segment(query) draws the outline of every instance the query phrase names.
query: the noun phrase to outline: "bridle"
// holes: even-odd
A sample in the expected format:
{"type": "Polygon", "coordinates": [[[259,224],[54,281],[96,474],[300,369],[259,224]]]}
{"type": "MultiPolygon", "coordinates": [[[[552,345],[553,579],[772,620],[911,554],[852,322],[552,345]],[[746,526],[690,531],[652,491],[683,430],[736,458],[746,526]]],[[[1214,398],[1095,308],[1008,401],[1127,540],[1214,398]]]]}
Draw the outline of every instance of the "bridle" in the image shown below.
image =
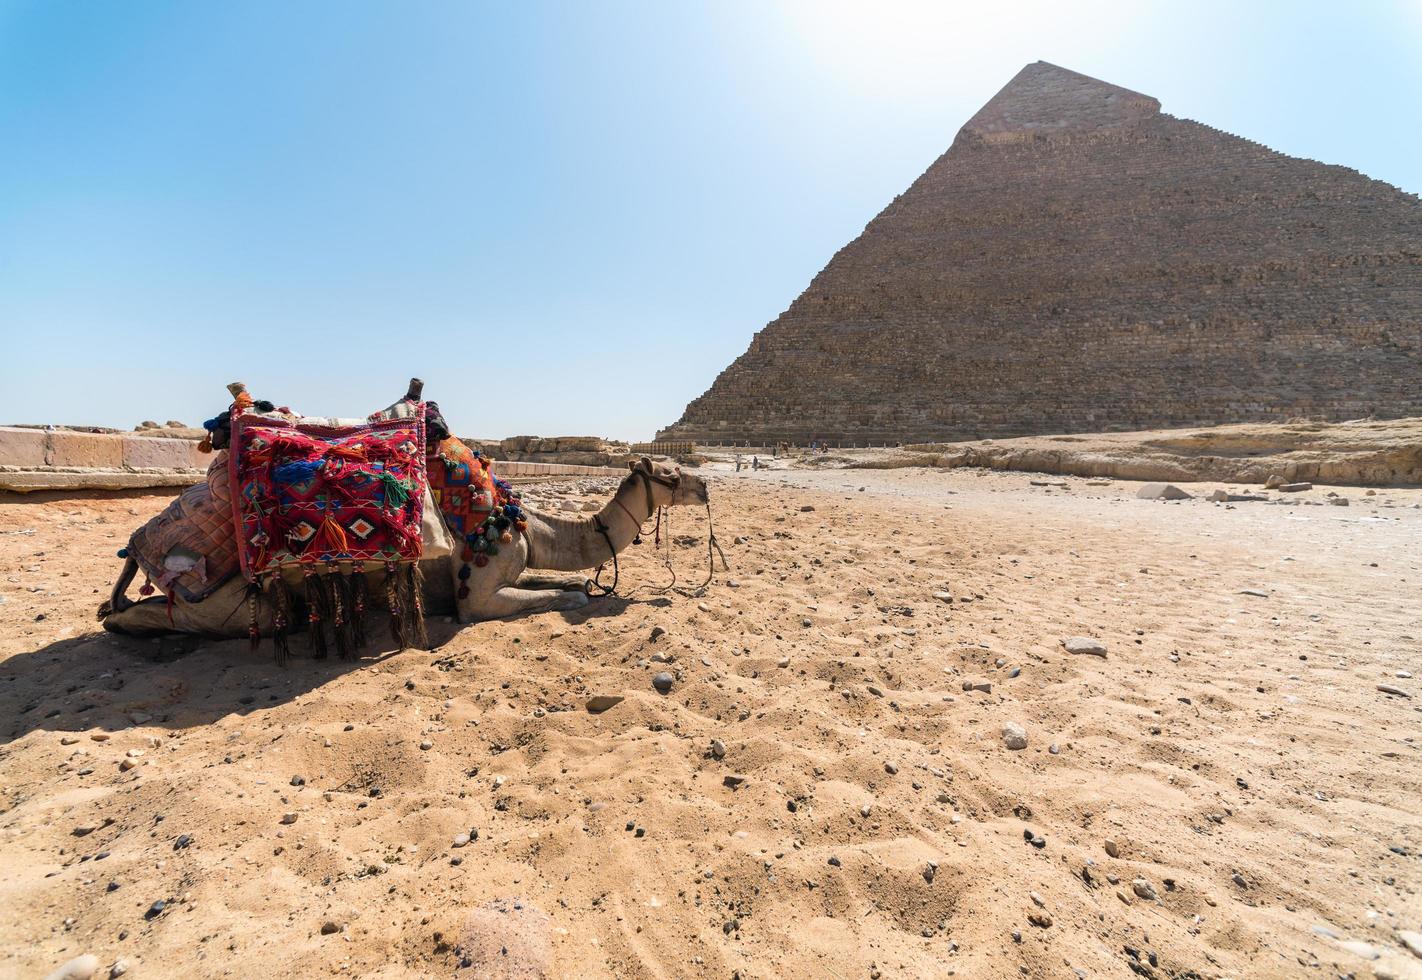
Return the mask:
{"type": "MultiPolygon", "coordinates": [[[[681,474],[677,470],[674,476],[667,477],[648,469],[636,468],[629,474],[614,496],[614,501],[632,521],[637,530],[632,544],[642,544],[641,529],[646,519],[639,521],[620,499],[623,488],[636,478],[642,478],[649,519],[654,513],[657,517],[655,544],[660,545],[663,508],[657,507],[654,500],[652,487],[654,483],[672,490],[673,500],[680,488],[681,474]]],[[[602,535],[611,555],[615,574],[610,586],[603,585],[599,579],[605,564],[599,566],[588,586],[589,594],[596,588],[599,598],[615,594],[620,575],[617,552],[611,541],[608,528],[599,515],[593,515],[594,528],[602,535]]],[[[714,553],[720,553],[723,567],[728,568],[724,555],[715,539],[709,499],[706,503],[709,535],[708,548],[708,574],[706,579],[695,591],[698,595],[714,577],[714,553]]],[[[676,576],[668,555],[666,563],[673,576],[672,583],[657,591],[666,592],[675,586],[676,576]]],[[[668,536],[670,536],[670,521],[668,517],[668,536]]],[[[678,589],[682,593],[688,590],[678,589]]]]}

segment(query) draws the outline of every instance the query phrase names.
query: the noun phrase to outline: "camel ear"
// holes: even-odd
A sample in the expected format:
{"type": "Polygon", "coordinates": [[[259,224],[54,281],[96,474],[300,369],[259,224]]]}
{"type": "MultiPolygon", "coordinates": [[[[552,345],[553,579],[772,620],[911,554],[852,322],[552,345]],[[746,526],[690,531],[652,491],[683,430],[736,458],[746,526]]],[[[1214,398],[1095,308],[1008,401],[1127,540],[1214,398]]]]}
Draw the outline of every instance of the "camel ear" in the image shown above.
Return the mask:
{"type": "Polygon", "coordinates": [[[627,464],[629,471],[635,471],[638,465],[637,461],[629,460],[627,464]]]}
{"type": "Polygon", "coordinates": [[[655,472],[651,457],[643,455],[639,461],[639,466],[648,473],[651,474],[655,472]]]}

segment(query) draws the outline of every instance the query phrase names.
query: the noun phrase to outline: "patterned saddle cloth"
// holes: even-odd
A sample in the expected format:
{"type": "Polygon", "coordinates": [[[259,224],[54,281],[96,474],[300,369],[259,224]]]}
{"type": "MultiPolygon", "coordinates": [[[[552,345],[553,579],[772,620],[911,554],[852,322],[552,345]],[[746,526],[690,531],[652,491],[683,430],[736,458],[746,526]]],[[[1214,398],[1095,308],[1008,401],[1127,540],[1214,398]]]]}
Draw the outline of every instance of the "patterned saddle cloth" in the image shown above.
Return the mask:
{"type": "Polygon", "coordinates": [[[424,406],[417,403],[414,415],[345,426],[315,424],[234,411],[229,461],[234,525],[242,572],[253,582],[271,570],[294,566],[306,571],[327,571],[335,562],[364,569],[366,562],[391,567],[418,561],[423,553],[421,528],[426,487],[424,406]]]}

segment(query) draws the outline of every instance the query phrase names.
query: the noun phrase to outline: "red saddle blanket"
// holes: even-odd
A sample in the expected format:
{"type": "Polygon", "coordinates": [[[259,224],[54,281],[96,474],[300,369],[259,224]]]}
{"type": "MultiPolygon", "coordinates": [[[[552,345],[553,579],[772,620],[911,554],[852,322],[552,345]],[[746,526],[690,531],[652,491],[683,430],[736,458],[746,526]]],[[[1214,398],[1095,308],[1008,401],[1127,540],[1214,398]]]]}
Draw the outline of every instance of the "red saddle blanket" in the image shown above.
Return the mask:
{"type": "Polygon", "coordinates": [[[354,426],[335,427],[235,411],[232,422],[231,478],[233,519],[242,571],[250,581],[281,567],[299,566],[307,570],[328,570],[333,563],[415,563],[422,555],[421,525],[426,476],[424,407],[420,403],[411,417],[377,420],[354,426]]]}

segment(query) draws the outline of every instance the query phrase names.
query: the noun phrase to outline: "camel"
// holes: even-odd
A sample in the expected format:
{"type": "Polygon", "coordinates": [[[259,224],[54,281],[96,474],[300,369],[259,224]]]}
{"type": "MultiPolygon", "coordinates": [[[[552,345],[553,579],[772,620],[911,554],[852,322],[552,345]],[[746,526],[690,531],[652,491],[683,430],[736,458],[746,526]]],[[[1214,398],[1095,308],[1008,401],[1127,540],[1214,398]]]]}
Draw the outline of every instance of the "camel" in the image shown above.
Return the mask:
{"type": "MultiPolygon", "coordinates": [[[[468,580],[468,595],[458,598],[458,562],[453,555],[421,561],[427,610],[454,608],[458,623],[468,623],[535,612],[575,610],[589,604],[588,582],[580,589],[530,589],[517,586],[524,571],[576,572],[593,569],[610,560],[637,539],[642,524],[662,506],[707,505],[709,497],[705,480],[645,456],[629,464],[630,471],[608,504],[590,518],[561,517],[527,510],[527,531],[517,535],[468,580]]],[[[177,599],[170,604],[161,594],[134,602],[125,595],[138,569],[135,560],[129,556],[108,601],[99,609],[104,629],[127,635],[154,635],[174,632],[226,638],[248,635],[247,582],[240,576],[234,577],[196,604],[177,599]]],[[[264,636],[272,630],[273,611],[263,603],[257,617],[264,636]]]]}

